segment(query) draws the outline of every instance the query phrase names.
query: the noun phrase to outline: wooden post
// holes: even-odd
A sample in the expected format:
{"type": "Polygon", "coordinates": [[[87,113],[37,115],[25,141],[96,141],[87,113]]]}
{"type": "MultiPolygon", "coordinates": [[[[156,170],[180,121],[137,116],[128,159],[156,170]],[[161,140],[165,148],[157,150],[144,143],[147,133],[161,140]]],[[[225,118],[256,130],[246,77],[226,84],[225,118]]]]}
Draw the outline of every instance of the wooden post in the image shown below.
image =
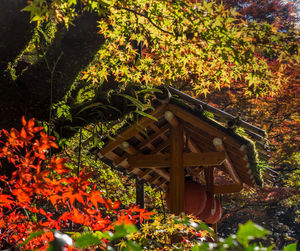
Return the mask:
{"type": "MultiPolygon", "coordinates": [[[[140,208],[144,208],[144,183],[143,181],[138,179],[138,177],[136,177],[136,183],[135,181],[136,191],[136,203],[140,208]]],[[[136,225],[139,230],[141,228],[141,224],[139,220],[138,221],[136,225]]]]}
{"type": "Polygon", "coordinates": [[[205,167],[204,172],[206,183],[206,185],[207,191],[211,193],[212,195],[213,193],[214,177],[213,173],[214,169],[213,167],[205,167]]]}
{"type": "Polygon", "coordinates": [[[144,183],[143,181],[138,179],[137,177],[136,179],[136,203],[140,208],[144,208],[144,183]]]}
{"type": "MultiPolygon", "coordinates": [[[[205,177],[206,181],[206,185],[207,191],[213,195],[214,195],[214,168],[212,167],[206,167],[204,170],[205,177]]],[[[217,223],[216,223],[212,225],[212,227],[216,235],[216,238],[218,238],[217,231],[217,223]]]]}
{"type": "Polygon", "coordinates": [[[175,127],[173,126],[171,127],[170,142],[170,211],[176,215],[178,215],[182,212],[184,212],[184,177],[183,154],[183,144],[184,146],[183,137],[183,127],[178,123],[175,127]]]}

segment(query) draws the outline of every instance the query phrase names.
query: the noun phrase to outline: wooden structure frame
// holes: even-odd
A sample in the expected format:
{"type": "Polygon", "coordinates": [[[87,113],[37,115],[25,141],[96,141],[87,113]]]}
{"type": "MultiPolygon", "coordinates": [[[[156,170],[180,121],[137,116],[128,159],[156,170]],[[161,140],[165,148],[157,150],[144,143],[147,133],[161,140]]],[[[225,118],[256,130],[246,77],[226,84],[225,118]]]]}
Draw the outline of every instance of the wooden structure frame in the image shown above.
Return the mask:
{"type": "MultiPolygon", "coordinates": [[[[169,189],[170,195],[170,210],[177,215],[184,210],[184,181],[186,176],[191,176],[196,180],[205,185],[208,191],[214,194],[218,194],[239,192],[243,188],[243,184],[250,186],[260,185],[259,174],[257,167],[254,146],[249,140],[234,133],[232,129],[221,125],[215,121],[206,117],[190,105],[186,105],[194,102],[175,102],[171,99],[156,106],[155,110],[149,114],[157,119],[156,121],[148,117],[144,117],[118,134],[114,140],[111,140],[97,153],[104,161],[108,159],[115,167],[121,167],[129,173],[134,173],[138,178],[165,190],[169,189]],[[216,171],[226,176],[229,182],[221,184],[216,184],[216,171]]],[[[243,122],[248,131],[258,139],[259,144],[265,142],[263,130],[243,122]]]]}

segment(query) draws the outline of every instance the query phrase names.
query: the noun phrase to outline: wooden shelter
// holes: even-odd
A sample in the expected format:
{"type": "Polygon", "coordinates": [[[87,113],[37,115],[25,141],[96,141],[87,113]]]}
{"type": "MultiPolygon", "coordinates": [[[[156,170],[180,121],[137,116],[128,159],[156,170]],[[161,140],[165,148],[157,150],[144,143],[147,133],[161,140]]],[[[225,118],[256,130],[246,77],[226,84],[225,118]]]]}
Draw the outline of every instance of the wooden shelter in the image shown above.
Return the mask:
{"type": "Polygon", "coordinates": [[[165,190],[169,189],[170,197],[170,211],[176,214],[184,211],[184,179],[188,176],[206,186],[207,191],[214,194],[232,193],[239,192],[245,184],[251,187],[262,185],[262,178],[257,162],[257,152],[263,158],[268,158],[267,151],[264,146],[266,142],[264,131],[241,120],[237,120],[234,116],[208,105],[185,94],[169,86],[163,93],[159,95],[154,110],[149,113],[150,117],[142,117],[134,124],[121,130],[114,140],[109,140],[98,154],[105,162],[109,162],[115,167],[123,168],[129,173],[134,173],[138,178],[165,190]],[[242,132],[248,137],[242,136],[235,131],[236,127],[243,128],[242,132]]]}

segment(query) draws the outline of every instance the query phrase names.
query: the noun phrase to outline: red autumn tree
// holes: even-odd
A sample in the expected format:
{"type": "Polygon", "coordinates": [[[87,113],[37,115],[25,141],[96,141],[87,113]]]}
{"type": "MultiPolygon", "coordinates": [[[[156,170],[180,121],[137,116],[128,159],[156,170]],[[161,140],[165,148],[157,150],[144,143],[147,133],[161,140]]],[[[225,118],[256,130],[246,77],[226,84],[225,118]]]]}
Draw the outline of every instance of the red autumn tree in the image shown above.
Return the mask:
{"type": "MultiPolygon", "coordinates": [[[[16,247],[34,233],[42,231],[42,234],[38,234],[26,243],[25,248],[44,250],[54,238],[52,230],[57,230],[73,232],[82,231],[84,227],[88,227],[91,231],[98,231],[113,230],[116,225],[124,224],[133,224],[140,220],[149,218],[150,213],[136,207],[121,210],[119,201],[113,202],[102,197],[101,192],[97,190],[97,186],[90,181],[91,173],[86,173],[84,169],[77,175],[73,174],[71,169],[67,165],[67,159],[56,157],[49,158],[49,151],[53,148],[57,148],[54,137],[46,134],[41,127],[36,127],[33,118],[28,121],[22,120],[23,127],[20,132],[15,129],[0,131],[0,161],[10,163],[15,169],[11,177],[1,176],[0,203],[0,248],[16,247]]],[[[97,246],[106,246],[105,242],[97,246]]]]}

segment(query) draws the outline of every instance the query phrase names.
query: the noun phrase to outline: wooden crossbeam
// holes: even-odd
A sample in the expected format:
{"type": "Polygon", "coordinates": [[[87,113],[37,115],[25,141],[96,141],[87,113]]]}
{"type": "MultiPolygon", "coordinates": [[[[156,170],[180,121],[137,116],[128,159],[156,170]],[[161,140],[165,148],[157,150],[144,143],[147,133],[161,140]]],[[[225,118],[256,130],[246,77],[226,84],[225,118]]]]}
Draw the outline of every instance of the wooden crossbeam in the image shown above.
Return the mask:
{"type": "Polygon", "coordinates": [[[213,185],[212,188],[213,193],[216,194],[233,193],[240,192],[242,189],[243,188],[242,184],[227,184],[223,185],[213,185]]]}
{"type": "MultiPolygon", "coordinates": [[[[148,155],[143,155],[138,149],[128,143],[129,142],[124,141],[121,145],[122,149],[124,149],[124,151],[126,151],[131,154],[135,154],[134,156],[128,155],[127,161],[125,158],[124,160],[128,165],[129,163],[130,167],[126,166],[127,170],[130,170],[130,172],[136,172],[136,168],[138,171],[138,168],[142,168],[135,165],[131,165],[128,160],[130,158],[137,156],[146,156],[148,155]]],[[[153,168],[150,166],[147,167],[154,169],[152,170],[161,176],[166,180],[169,181],[170,179],[169,173],[167,171],[159,169],[153,168]]]]}
{"type": "MultiPolygon", "coordinates": [[[[186,167],[210,166],[221,165],[225,160],[225,152],[204,152],[202,153],[182,153],[183,157],[183,166],[186,167]]],[[[168,167],[170,164],[170,160],[171,154],[137,154],[139,155],[129,156],[127,160],[130,166],[134,167],[143,168],[157,168],[168,167]]]]}
{"type": "Polygon", "coordinates": [[[158,168],[170,166],[169,165],[169,154],[150,154],[148,155],[141,154],[134,156],[130,156],[128,157],[128,161],[129,165],[133,167],[146,168],[150,168],[154,167],[155,168],[160,167],[158,168]]]}

